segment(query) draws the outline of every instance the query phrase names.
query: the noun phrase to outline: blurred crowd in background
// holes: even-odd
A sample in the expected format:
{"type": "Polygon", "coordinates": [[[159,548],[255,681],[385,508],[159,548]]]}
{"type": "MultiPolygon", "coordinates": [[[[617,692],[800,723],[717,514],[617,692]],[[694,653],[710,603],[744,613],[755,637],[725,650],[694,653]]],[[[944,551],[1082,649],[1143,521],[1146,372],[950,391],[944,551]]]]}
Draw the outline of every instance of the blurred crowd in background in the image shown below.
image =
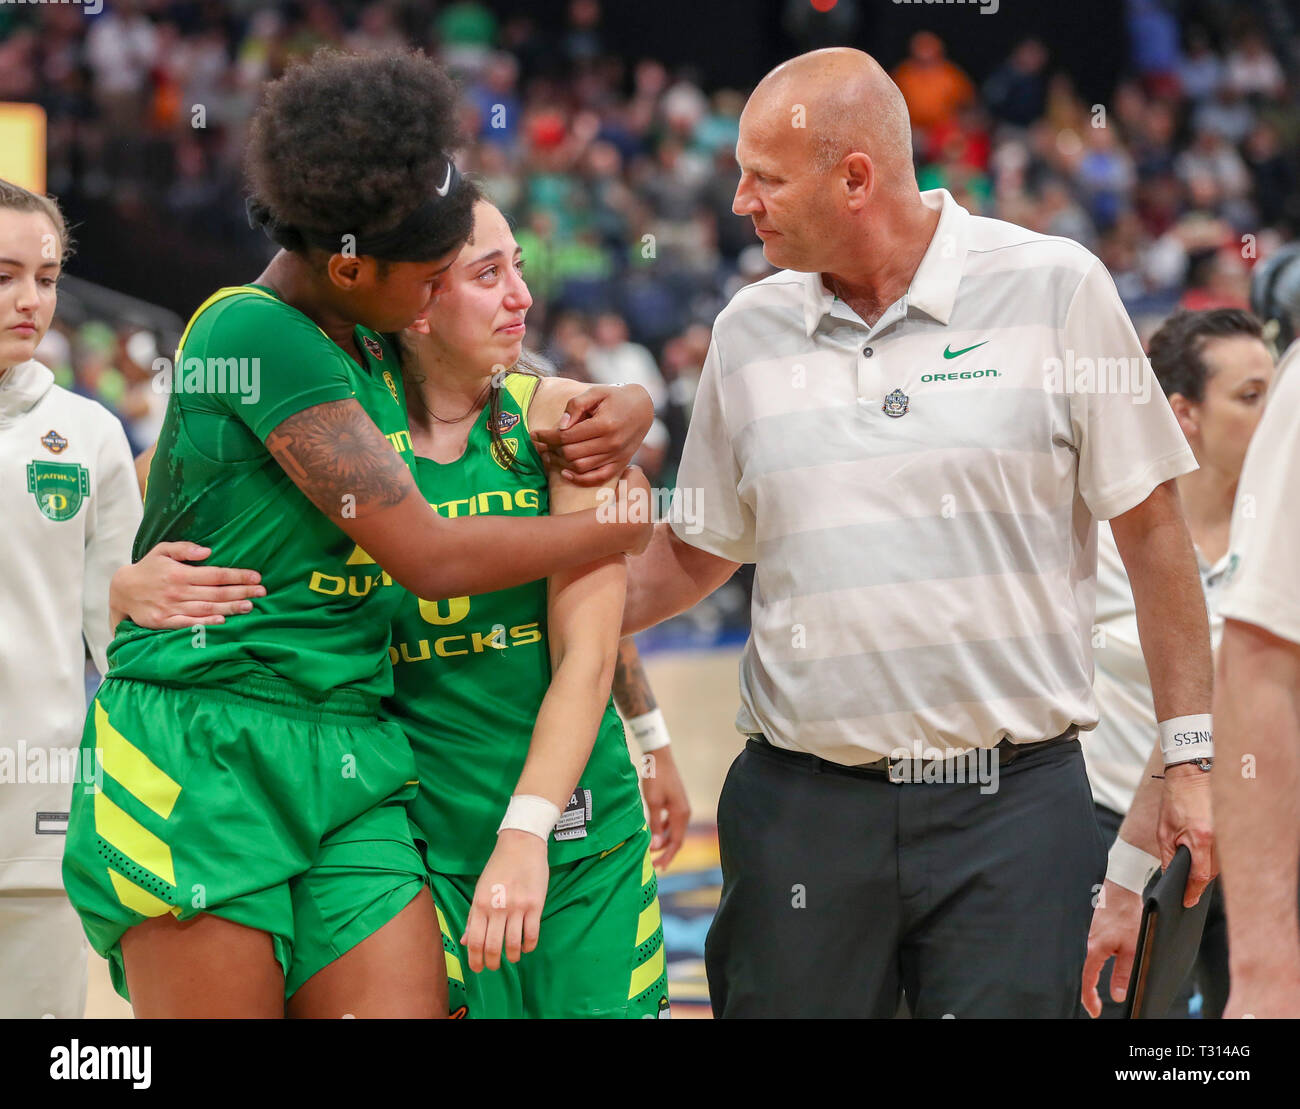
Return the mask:
{"type": "MultiPolygon", "coordinates": [[[[707,74],[613,55],[603,37],[601,0],[570,0],[563,22],[543,28],[528,14],[503,19],[479,2],[262,3],[251,0],[116,0],[93,18],[68,5],[0,5],[0,98],[40,103],[49,115],[49,192],[109,200],[122,213],[163,213],[193,240],[238,241],[269,254],[243,220],[240,158],[246,126],[265,82],[323,45],[371,51],[418,46],[437,53],[463,80],[466,146],[456,157],[514,220],[534,297],[528,344],[560,374],[596,381],[638,381],[648,388],[661,415],[640,460],[660,485],[672,482],[713,317],[738,288],[770,273],[748,219],[732,216],[738,118],[748,90],[711,87],[707,74]]],[[[1216,0],[1197,24],[1181,20],[1173,0],[1126,0],[1126,74],[1101,104],[1088,103],[1042,42],[1026,38],[978,81],[949,56],[952,45],[933,32],[916,33],[905,57],[882,57],[909,102],[921,188],[945,187],[969,210],[1077,240],[1102,257],[1144,337],[1175,307],[1247,306],[1250,268],[1300,229],[1300,80],[1253,3],[1216,0]]],[[[153,440],[164,398],[150,388],[150,366],[166,338],[91,319],[51,334],[47,355],[68,384],[119,411],[138,450],[153,440]]]]}

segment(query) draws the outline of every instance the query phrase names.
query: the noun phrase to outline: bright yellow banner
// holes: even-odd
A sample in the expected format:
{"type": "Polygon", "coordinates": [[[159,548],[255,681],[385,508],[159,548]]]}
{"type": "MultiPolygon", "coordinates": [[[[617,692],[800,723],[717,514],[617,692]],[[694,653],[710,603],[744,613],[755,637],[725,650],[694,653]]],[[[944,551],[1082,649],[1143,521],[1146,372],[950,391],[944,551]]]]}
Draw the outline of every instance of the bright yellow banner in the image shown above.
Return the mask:
{"type": "Polygon", "coordinates": [[[42,195],[46,192],[46,114],[39,105],[20,103],[0,103],[0,178],[42,195]]]}

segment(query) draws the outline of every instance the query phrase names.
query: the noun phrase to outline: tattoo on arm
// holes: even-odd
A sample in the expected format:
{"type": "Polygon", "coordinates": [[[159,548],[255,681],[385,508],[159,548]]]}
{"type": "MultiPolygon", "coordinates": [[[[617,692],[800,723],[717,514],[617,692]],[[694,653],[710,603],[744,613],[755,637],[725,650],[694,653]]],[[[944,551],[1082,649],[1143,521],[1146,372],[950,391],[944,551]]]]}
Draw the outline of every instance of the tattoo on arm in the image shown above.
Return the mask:
{"type": "Polygon", "coordinates": [[[279,424],[266,440],[268,450],[303,493],[326,515],[336,519],[342,516],[345,505],[352,505],[351,517],[360,518],[398,503],[411,491],[413,481],[408,467],[357,402],[349,399],[324,403],[296,413],[279,424]]]}
{"type": "Polygon", "coordinates": [[[657,705],[633,638],[628,636],[620,640],[613,684],[613,693],[617,706],[627,718],[632,718],[653,711],[657,705]]]}

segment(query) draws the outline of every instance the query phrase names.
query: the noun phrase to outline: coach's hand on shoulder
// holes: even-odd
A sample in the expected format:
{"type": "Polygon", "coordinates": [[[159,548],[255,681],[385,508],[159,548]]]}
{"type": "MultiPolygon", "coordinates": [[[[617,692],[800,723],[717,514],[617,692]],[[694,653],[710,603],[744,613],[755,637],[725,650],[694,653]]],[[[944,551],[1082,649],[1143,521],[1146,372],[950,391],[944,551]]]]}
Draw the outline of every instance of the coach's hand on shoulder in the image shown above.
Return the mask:
{"type": "Polygon", "coordinates": [[[654,407],[647,391],[640,385],[594,385],[570,399],[557,428],[532,430],[531,437],[538,450],[555,464],[564,465],[563,475],[578,485],[593,487],[604,483],[624,469],[640,447],[654,420],[654,407]]]}
{"type": "Polygon", "coordinates": [[[1125,999],[1133,967],[1143,907],[1142,896],[1106,879],[1098,895],[1087,942],[1087,953],[1082,975],[1081,1001],[1093,1019],[1101,1014],[1103,1003],[1097,989],[1099,975],[1108,959],[1115,957],[1110,979],[1111,1000],[1121,1002],[1125,999]]]}
{"type": "Polygon", "coordinates": [[[114,628],[122,618],[128,618],[141,627],[158,630],[224,623],[226,616],[249,612],[252,607],[251,598],[266,596],[266,589],[260,583],[260,574],[253,570],[188,564],[211,556],[211,549],[183,541],[161,543],[152,548],[139,562],[118,568],[110,582],[110,610],[114,628]]]}
{"type": "Polygon", "coordinates": [[[498,833],[497,845],[477,883],[465,930],[459,942],[466,948],[470,969],[476,973],[500,968],[502,950],[510,962],[518,963],[522,954],[533,951],[537,946],[541,917],[549,880],[547,842],[532,833],[513,829],[505,829],[498,833]]]}
{"type": "Polygon", "coordinates": [[[1190,763],[1166,768],[1157,835],[1162,867],[1168,867],[1179,844],[1186,845],[1191,853],[1191,866],[1184,894],[1184,907],[1191,907],[1197,903],[1209,882],[1218,872],[1211,817],[1211,776],[1190,763]]]}

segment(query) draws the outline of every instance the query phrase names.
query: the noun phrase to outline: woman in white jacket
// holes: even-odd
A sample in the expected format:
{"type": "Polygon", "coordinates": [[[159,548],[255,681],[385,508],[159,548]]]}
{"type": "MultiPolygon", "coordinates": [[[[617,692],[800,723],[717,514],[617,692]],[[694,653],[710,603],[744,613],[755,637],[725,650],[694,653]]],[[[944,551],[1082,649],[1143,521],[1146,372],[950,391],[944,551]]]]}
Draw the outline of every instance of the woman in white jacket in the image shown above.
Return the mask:
{"type": "Polygon", "coordinates": [[[102,406],[55,385],[52,372],[32,356],[54,317],[58,277],[69,246],[64,220],[55,202],[0,180],[0,520],[0,562],[0,734],[0,1017],[81,1017],[85,1006],[87,945],[78,918],[63,892],[60,867],[72,788],[93,788],[95,768],[79,765],[80,736],[85,715],[84,663],[86,647],[102,673],[110,639],[108,588],[113,571],[130,561],[132,539],[141,519],[141,502],[129,448],[120,422],[102,406]]]}

